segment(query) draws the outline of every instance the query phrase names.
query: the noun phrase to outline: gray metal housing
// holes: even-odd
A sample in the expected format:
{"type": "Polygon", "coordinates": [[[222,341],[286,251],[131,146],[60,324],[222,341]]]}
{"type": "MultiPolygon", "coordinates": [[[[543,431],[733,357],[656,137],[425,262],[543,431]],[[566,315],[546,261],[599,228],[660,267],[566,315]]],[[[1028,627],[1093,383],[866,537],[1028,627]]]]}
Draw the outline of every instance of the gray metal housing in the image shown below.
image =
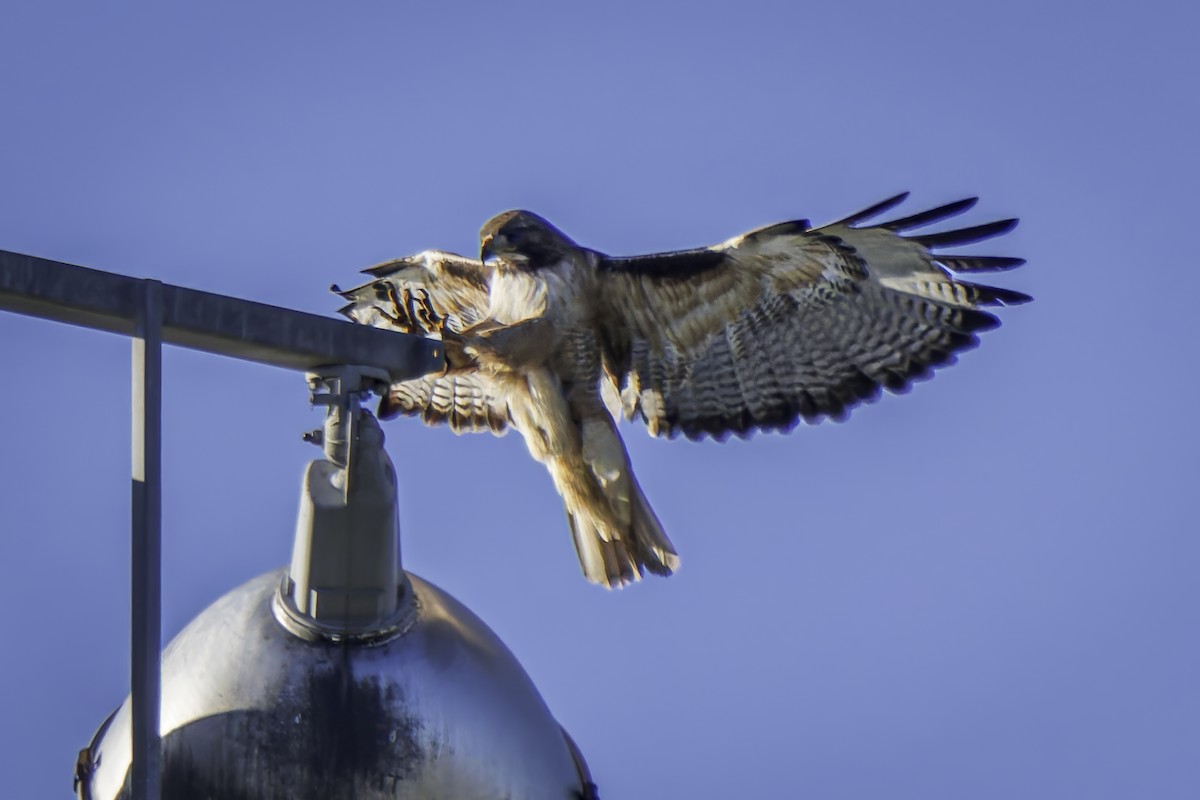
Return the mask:
{"type": "MultiPolygon", "coordinates": [[[[278,590],[287,578],[283,569],[257,577],[216,601],[177,635],[164,652],[162,677],[163,797],[173,800],[250,799],[323,800],[393,798],[517,798],[565,800],[596,795],[584,762],[513,655],[484,623],[444,591],[408,573],[410,626],[384,641],[306,639],[289,632],[276,617],[278,590]]],[[[91,746],[92,773],[82,796],[103,800],[128,797],[131,719],[128,698],[91,746]]]]}
{"type": "MultiPolygon", "coordinates": [[[[473,614],[441,590],[401,570],[396,479],[378,422],[358,404],[369,387],[388,378],[374,369],[336,367],[309,375],[314,401],[328,408],[324,427],[307,438],[322,445],[325,457],[311,462],[303,479],[291,567],[254,579],[211,605],[179,634],[162,654],[161,796],[173,800],[325,800],[391,798],[517,798],[565,800],[596,795],[580,753],[554,719],[526,673],[500,640],[473,614]]],[[[83,800],[125,800],[133,795],[134,771],[130,769],[134,712],[128,699],[79,757],[76,788],[83,800]]]]}

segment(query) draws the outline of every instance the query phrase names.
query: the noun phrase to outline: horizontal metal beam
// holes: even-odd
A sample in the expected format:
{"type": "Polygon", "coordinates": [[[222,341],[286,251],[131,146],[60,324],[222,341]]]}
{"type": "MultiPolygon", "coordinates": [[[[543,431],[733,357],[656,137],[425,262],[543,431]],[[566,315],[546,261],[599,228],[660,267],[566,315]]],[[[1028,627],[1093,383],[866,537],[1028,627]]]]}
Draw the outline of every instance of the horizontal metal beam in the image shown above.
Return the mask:
{"type": "MultiPolygon", "coordinates": [[[[397,382],[443,369],[444,357],[440,342],[232,297],[162,284],[162,342],[244,360],[304,371],[327,365],[360,365],[384,370],[397,382]]],[[[131,336],[143,294],[141,279],[0,250],[0,309],[131,336]]]]}

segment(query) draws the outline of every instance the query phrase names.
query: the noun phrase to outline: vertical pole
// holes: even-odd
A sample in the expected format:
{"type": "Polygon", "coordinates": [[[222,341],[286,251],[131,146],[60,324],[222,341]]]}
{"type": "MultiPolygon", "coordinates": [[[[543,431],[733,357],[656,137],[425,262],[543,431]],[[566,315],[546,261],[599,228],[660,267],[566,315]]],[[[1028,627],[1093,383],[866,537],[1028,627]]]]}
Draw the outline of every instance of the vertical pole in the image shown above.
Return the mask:
{"type": "Polygon", "coordinates": [[[133,800],[160,800],[161,782],[160,700],[161,680],[161,352],[162,283],[145,279],[132,342],[132,480],[131,683],[132,746],[131,787],[133,800]]]}

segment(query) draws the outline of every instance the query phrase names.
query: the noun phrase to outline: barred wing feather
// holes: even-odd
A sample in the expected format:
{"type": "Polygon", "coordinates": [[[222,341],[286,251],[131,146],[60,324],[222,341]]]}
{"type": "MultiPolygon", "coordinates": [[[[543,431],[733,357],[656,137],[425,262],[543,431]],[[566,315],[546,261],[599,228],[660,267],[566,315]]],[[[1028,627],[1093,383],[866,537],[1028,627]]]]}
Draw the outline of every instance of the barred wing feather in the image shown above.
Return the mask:
{"type": "Polygon", "coordinates": [[[1010,257],[936,254],[933,249],[972,243],[1008,232],[1016,219],[933,234],[905,236],[901,233],[960,214],[975,205],[974,197],[878,225],[860,225],[899,204],[907,195],[899,195],[830,225],[813,229],[804,221],[787,222],[753,231],[710,248],[629,258],[602,258],[599,264],[603,304],[599,317],[607,352],[606,372],[619,384],[625,415],[642,417],[653,435],[721,438],[762,430],[791,428],[800,420],[843,419],[856,404],[876,398],[883,387],[898,393],[977,343],[976,332],[998,326],[998,319],[981,308],[1029,301],[1025,294],[959,280],[956,274],[1011,269],[1024,262],[1010,257]]]}
{"type": "MultiPolygon", "coordinates": [[[[375,279],[351,290],[334,289],[349,302],[340,311],[355,322],[440,339],[444,330],[456,334],[465,334],[488,318],[490,270],[476,260],[441,251],[426,251],[416,255],[385,262],[363,271],[375,279]]],[[[499,435],[506,431],[510,416],[507,401],[486,376],[469,370],[429,376],[394,384],[380,403],[379,416],[384,419],[400,415],[418,416],[428,424],[447,423],[455,433],[489,431],[499,435]]]]}

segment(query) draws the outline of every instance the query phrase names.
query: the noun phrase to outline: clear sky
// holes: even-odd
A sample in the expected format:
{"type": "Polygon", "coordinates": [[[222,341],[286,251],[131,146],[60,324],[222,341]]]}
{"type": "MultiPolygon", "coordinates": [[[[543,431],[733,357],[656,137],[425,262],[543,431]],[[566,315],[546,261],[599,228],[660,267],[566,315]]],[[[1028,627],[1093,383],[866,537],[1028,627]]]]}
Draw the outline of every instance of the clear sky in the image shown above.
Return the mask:
{"type": "MultiPolygon", "coordinates": [[[[1198,15],[1191,3],[871,2],[849,4],[443,3],[7,3],[0,17],[0,248],[328,314],[338,303],[325,289],[377,261],[432,247],[475,253],[478,225],[504,208],[533,208],[585,245],[620,254],[710,244],[755,226],[801,216],[824,222],[905,189],[914,191],[911,211],[979,193],[971,223],[1018,214],[1023,226],[990,250],[1030,262],[998,283],[1035,294],[1035,304],[1003,311],[1004,326],[934,380],[855,412],[849,421],[723,444],[654,441],[635,425],[623,427],[638,476],[684,559],[680,573],[611,594],[583,582],[551,482],[517,437],[459,437],[403,420],[385,426],[402,485],[403,563],[466,602],[507,641],[587,756],[605,798],[1192,798],[1200,796],[1200,542],[1196,517],[1196,230],[1198,15]]],[[[75,753],[128,690],[129,342],[121,338],[0,313],[5,451],[0,490],[0,598],[5,630],[0,661],[0,765],[6,798],[67,798],[75,753]]],[[[300,375],[173,349],[166,354],[164,629],[168,638],[223,592],[288,560],[302,465],[317,454],[299,435],[319,422],[300,375]]]]}

